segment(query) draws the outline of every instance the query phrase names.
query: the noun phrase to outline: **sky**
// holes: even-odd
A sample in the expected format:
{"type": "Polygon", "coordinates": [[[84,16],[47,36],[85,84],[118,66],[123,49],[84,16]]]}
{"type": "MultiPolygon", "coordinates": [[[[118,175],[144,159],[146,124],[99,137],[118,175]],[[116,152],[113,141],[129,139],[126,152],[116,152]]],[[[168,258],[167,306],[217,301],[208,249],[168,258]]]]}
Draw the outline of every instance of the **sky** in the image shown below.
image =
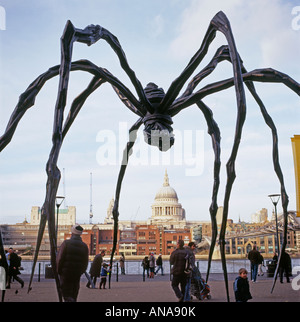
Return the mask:
{"type": "MultiPolygon", "coordinates": [[[[230,22],[238,51],[247,70],[273,67],[300,82],[300,1],[276,0],[163,0],[100,0],[96,1],[60,0],[42,1],[0,0],[0,136],[4,133],[7,124],[20,96],[34,79],[51,67],[60,64],[60,38],[69,19],[76,28],[82,29],[91,24],[103,26],[118,38],[125,53],[129,64],[144,87],[151,81],[166,90],[181,73],[200,46],[211,19],[220,9],[226,14],[230,22]]],[[[62,175],[58,193],[66,198],[62,207],[77,206],[77,223],[88,223],[91,204],[93,212],[93,223],[102,223],[115,190],[123,149],[126,143],[128,130],[138,119],[119,99],[109,84],[104,84],[88,98],[64,140],[58,162],[62,175]]],[[[151,215],[151,208],[155,195],[162,185],[166,169],[171,186],[176,190],[179,200],[186,212],[187,220],[210,220],[209,210],[213,184],[213,151],[205,120],[197,106],[192,106],[173,117],[175,144],[169,153],[162,153],[143,142],[142,126],[123,181],[119,207],[121,220],[147,220],[151,215]]],[[[53,118],[59,80],[57,76],[46,83],[37,97],[34,106],[29,109],[21,120],[11,142],[0,154],[0,224],[13,224],[30,218],[31,207],[44,205],[47,177],[45,169],[52,143],[53,118]]],[[[246,89],[247,115],[236,163],[236,177],[231,194],[228,217],[236,222],[240,219],[250,222],[252,214],[266,207],[271,218],[273,206],[267,195],[280,192],[280,185],[273,169],[271,133],[251,95],[246,89]]],[[[296,210],[295,182],[291,138],[299,132],[300,109],[298,96],[282,84],[256,83],[256,88],[277,127],[279,138],[280,161],[289,198],[289,210],[296,210]]],[[[217,205],[223,206],[226,181],[226,166],[232,147],[236,121],[236,105],[234,88],[205,97],[204,101],[212,110],[221,131],[221,182],[217,205]]],[[[92,46],[76,43],[73,50],[73,60],[86,59],[108,70],[125,84],[136,95],[133,86],[121,67],[115,53],[103,39],[92,46]]],[[[65,117],[74,98],[85,89],[92,77],[83,72],[71,72],[65,117]]],[[[198,85],[197,90],[210,83],[232,77],[232,66],[224,61],[209,77],[198,85]]],[[[219,47],[226,44],[224,35],[218,32],[206,56],[195,72],[205,67],[219,47]]],[[[282,210],[280,203],[277,211],[282,210]]]]}

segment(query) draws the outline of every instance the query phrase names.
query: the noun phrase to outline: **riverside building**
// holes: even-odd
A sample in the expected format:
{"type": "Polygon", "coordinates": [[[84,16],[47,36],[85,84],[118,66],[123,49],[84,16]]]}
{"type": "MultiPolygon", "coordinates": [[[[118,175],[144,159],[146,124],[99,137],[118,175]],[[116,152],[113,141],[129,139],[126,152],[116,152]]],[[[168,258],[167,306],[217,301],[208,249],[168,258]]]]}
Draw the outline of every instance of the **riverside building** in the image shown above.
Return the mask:
{"type": "MultiPolygon", "coordinates": [[[[179,200],[177,193],[170,184],[167,172],[165,172],[162,184],[155,195],[151,208],[151,216],[144,221],[120,220],[118,224],[118,231],[116,255],[122,253],[126,256],[144,256],[150,253],[169,255],[174,249],[179,239],[183,239],[186,245],[191,241],[196,241],[200,255],[208,255],[211,239],[211,221],[188,221],[185,211],[179,200]]],[[[275,221],[273,217],[268,221],[267,209],[263,209],[252,215],[252,223],[239,222],[235,223],[228,218],[226,234],[226,253],[230,256],[244,258],[254,244],[258,246],[264,257],[271,257],[276,250],[276,236],[275,221]]],[[[36,241],[40,219],[40,207],[32,207],[30,224],[26,219],[23,223],[12,225],[0,225],[5,249],[12,247],[21,253],[28,254],[33,254],[36,246],[36,241]]],[[[112,212],[114,204],[113,198],[109,203],[106,215],[102,223],[94,224],[82,224],[84,230],[82,238],[89,248],[89,252],[91,256],[98,254],[101,250],[105,250],[107,255],[111,254],[113,243],[113,226],[114,222],[112,212]]],[[[70,237],[71,226],[76,223],[76,207],[70,206],[66,209],[59,209],[58,222],[58,247],[66,239],[70,237]]],[[[289,211],[288,242],[287,249],[292,252],[300,254],[300,219],[296,215],[296,211],[289,211]]],[[[49,256],[50,246],[47,226],[46,227],[39,255],[49,256]]],[[[280,241],[282,240],[283,224],[282,216],[278,215],[278,221],[280,241]]],[[[217,222],[219,229],[222,219],[223,208],[219,207],[217,215],[217,222]]],[[[218,258],[218,247],[216,246],[215,258],[218,258]]]]}

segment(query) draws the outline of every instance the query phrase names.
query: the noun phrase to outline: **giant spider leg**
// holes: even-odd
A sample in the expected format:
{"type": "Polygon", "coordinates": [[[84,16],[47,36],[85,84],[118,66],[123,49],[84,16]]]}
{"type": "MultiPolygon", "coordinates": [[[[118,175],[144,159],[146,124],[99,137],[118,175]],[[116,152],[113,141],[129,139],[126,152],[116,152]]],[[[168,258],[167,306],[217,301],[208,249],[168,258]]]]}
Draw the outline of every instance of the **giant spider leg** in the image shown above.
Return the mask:
{"type": "Polygon", "coordinates": [[[185,83],[201,62],[205,56],[208,50],[210,44],[213,40],[215,38],[217,29],[215,25],[215,22],[220,19],[223,19],[224,13],[219,11],[215,16],[210,23],[199,50],[197,52],[192,58],[184,70],[177,79],[174,80],[168,90],[164,98],[161,103],[161,108],[162,112],[169,109],[169,107],[174,101],[178,95],[185,83]]]}
{"type": "MultiPolygon", "coordinates": [[[[14,134],[19,122],[29,108],[34,105],[36,97],[46,82],[59,74],[60,65],[52,67],[47,71],[36,78],[20,96],[19,100],[11,116],[4,133],[0,138],[0,152],[9,144],[14,134]]],[[[128,88],[127,88],[115,77],[106,70],[97,66],[86,60],[81,60],[71,63],[71,71],[85,71],[94,75],[98,78],[102,78],[111,84],[115,90],[117,89],[119,93],[123,93],[126,95],[128,103],[126,104],[132,112],[140,116],[144,116],[140,110],[141,105],[128,88]]],[[[66,133],[67,128],[64,128],[64,133],[66,133]]],[[[123,103],[126,100],[122,99],[123,103]]]]}
{"type": "Polygon", "coordinates": [[[115,36],[107,30],[104,28],[102,28],[101,33],[101,38],[102,38],[107,41],[112,48],[116,53],[120,61],[121,66],[126,73],[128,75],[136,90],[140,100],[142,102],[141,106],[141,110],[145,116],[147,112],[148,111],[152,113],[155,111],[154,110],[152,106],[148,100],[146,96],[143,88],[140,82],[136,77],[134,72],[130,67],[128,63],[124,52],[116,36],[115,36]]]}
{"type": "MultiPolygon", "coordinates": [[[[217,124],[214,120],[212,111],[202,102],[204,101],[199,101],[197,104],[203,113],[207,122],[208,128],[208,133],[211,135],[213,148],[215,156],[214,167],[214,179],[211,205],[209,209],[211,218],[212,227],[212,231],[211,242],[208,261],[206,278],[206,282],[208,281],[210,272],[211,262],[215,246],[218,233],[217,229],[216,216],[218,208],[217,201],[217,197],[219,188],[220,178],[220,165],[221,167],[220,154],[221,150],[220,143],[221,137],[219,128],[217,124]]],[[[187,88],[183,94],[179,99],[187,96],[191,94],[198,83],[214,71],[218,63],[224,60],[230,60],[228,46],[221,46],[217,51],[214,56],[210,63],[192,79],[187,88]]]]}
{"type": "Polygon", "coordinates": [[[227,270],[225,252],[225,236],[228,214],[229,202],[232,186],[235,179],[235,161],[237,154],[242,132],[242,130],[246,115],[246,102],[239,56],[236,48],[229,21],[226,16],[221,14],[221,19],[216,21],[216,23],[227,39],[231,60],[233,66],[234,82],[236,94],[237,106],[237,114],[236,129],[233,147],[230,157],[226,165],[227,173],[227,182],[225,192],[223,214],[219,240],[220,246],[220,250],[227,296],[227,301],[230,301],[229,295],[227,270]]]}
{"type": "MultiPolygon", "coordinates": [[[[201,61],[206,53],[210,44],[214,38],[217,31],[221,32],[225,35],[229,47],[230,57],[233,67],[233,82],[235,87],[237,104],[237,117],[235,137],[231,155],[226,165],[227,171],[227,182],[225,192],[223,216],[219,240],[222,264],[226,289],[227,299],[229,302],[228,280],[225,253],[225,235],[228,212],[229,200],[232,187],[235,177],[235,171],[234,167],[244,122],[246,114],[246,103],[241,68],[238,54],[229,21],[223,12],[219,12],[212,20],[199,50],[192,59],[184,71],[171,85],[162,103],[169,112],[171,114],[172,109],[177,105],[181,111],[182,106],[179,102],[182,101],[184,106],[191,97],[195,98],[195,94],[189,95],[188,98],[184,98],[177,100],[168,108],[169,104],[173,102],[185,82],[201,61]]],[[[198,101],[193,102],[197,103],[198,101]]]]}
{"type": "MultiPolygon", "coordinates": [[[[136,140],[137,136],[137,131],[143,122],[143,118],[141,118],[130,128],[129,133],[129,139],[123,152],[123,155],[122,162],[118,177],[115,195],[115,200],[113,209],[114,227],[113,246],[110,261],[110,267],[112,268],[113,259],[116,248],[118,235],[118,223],[119,213],[118,209],[119,205],[119,200],[121,189],[122,182],[123,180],[128,163],[129,157],[131,155],[133,146],[136,140]]],[[[111,275],[111,274],[109,274],[109,287],[110,289],[111,275]]]]}
{"type": "Polygon", "coordinates": [[[231,155],[226,165],[227,171],[227,182],[225,192],[223,216],[219,240],[222,264],[226,289],[227,299],[229,302],[228,280],[225,253],[225,235],[228,212],[229,200],[232,187],[235,177],[235,171],[234,166],[246,114],[246,103],[241,68],[239,58],[232,33],[229,21],[223,12],[219,12],[212,20],[200,48],[181,75],[172,83],[161,104],[162,106],[162,111],[167,110],[171,110],[170,106],[186,81],[199,64],[207,52],[209,45],[215,37],[217,31],[222,32],[226,37],[230,50],[231,61],[233,66],[234,83],[235,87],[238,113],[237,111],[237,117],[235,137],[231,155]]]}
{"type": "Polygon", "coordinates": [[[203,113],[205,117],[208,127],[208,132],[210,135],[212,140],[212,144],[215,156],[214,165],[214,180],[212,196],[212,202],[210,208],[210,212],[212,227],[212,238],[210,247],[208,264],[206,278],[206,282],[208,281],[212,257],[214,250],[218,232],[217,229],[217,225],[216,216],[218,208],[217,201],[217,197],[219,188],[220,180],[219,176],[220,172],[221,163],[220,158],[221,148],[220,143],[221,137],[219,128],[217,124],[214,120],[212,111],[203,101],[199,101],[197,104],[203,113]]]}
{"type": "MultiPolygon", "coordinates": [[[[279,161],[278,138],[277,130],[275,125],[271,117],[267,111],[262,101],[256,92],[255,87],[252,81],[246,81],[246,85],[259,106],[264,119],[266,124],[270,127],[272,133],[273,147],[273,163],[275,172],[279,180],[281,187],[282,204],[284,216],[284,236],[282,244],[282,249],[280,253],[279,258],[276,269],[274,274],[274,278],[272,287],[271,292],[272,293],[277,279],[278,271],[280,265],[281,255],[285,250],[287,242],[287,226],[288,208],[287,210],[288,204],[288,196],[285,189],[284,180],[281,168],[279,161]]],[[[245,68],[243,66],[243,71],[247,72],[245,68]]]]}
{"type": "MultiPolygon", "coordinates": [[[[62,134],[62,140],[63,140],[68,130],[76,117],[78,113],[85,101],[87,97],[103,83],[103,79],[97,79],[97,77],[94,77],[87,89],[76,98],[71,106],[69,114],[64,126],[62,134]]],[[[37,243],[34,257],[32,269],[28,289],[28,293],[31,289],[31,286],[38,255],[45,227],[47,219],[47,216],[43,214],[41,217],[41,220],[37,239],[37,243]]],[[[42,214],[44,211],[42,208],[42,214]]]]}
{"type": "MultiPolygon", "coordinates": [[[[280,264],[281,256],[282,252],[284,252],[287,242],[287,233],[288,201],[288,195],[287,195],[284,183],[284,179],[283,175],[279,161],[278,138],[277,130],[275,125],[271,117],[267,111],[262,101],[256,92],[255,87],[252,81],[246,81],[245,84],[259,106],[264,119],[266,124],[270,127],[272,133],[273,149],[273,163],[275,172],[279,180],[281,187],[282,204],[284,215],[284,236],[282,244],[282,250],[283,250],[280,254],[275,273],[272,287],[271,292],[272,293],[275,286],[276,281],[280,264]]],[[[247,74],[247,71],[243,65],[241,60],[242,68],[242,72],[247,74]]]]}
{"type": "Polygon", "coordinates": [[[50,244],[51,263],[59,299],[60,303],[62,300],[62,296],[58,274],[56,267],[56,263],[57,241],[55,235],[55,199],[61,175],[60,176],[60,171],[57,166],[57,162],[63,139],[62,137],[63,123],[64,109],[66,104],[68,84],[71,64],[73,42],[75,41],[75,30],[72,24],[68,23],[65,28],[63,35],[61,38],[61,56],[60,75],[60,79],[57,99],[55,109],[53,132],[52,139],[53,144],[50,153],[46,168],[47,176],[48,176],[47,183],[46,195],[44,204],[42,208],[42,213],[41,217],[47,216],[49,234],[50,244]]]}
{"type": "MultiPolygon", "coordinates": [[[[273,140],[273,162],[275,171],[279,179],[281,186],[284,214],[284,229],[283,248],[284,250],[286,245],[287,227],[287,213],[288,197],[285,190],[283,175],[281,169],[279,162],[278,139],[276,127],[272,119],[268,113],[263,103],[257,93],[255,89],[254,85],[252,81],[245,81],[246,85],[248,89],[260,107],[262,114],[267,125],[271,128],[273,140]]],[[[221,46],[217,51],[211,62],[198,74],[193,78],[189,85],[187,89],[182,96],[186,96],[190,94],[200,81],[214,70],[217,64],[218,63],[223,60],[227,60],[231,63],[228,48],[228,46],[221,46]]],[[[210,208],[211,215],[212,219],[212,244],[210,250],[206,280],[207,281],[208,279],[210,264],[214,246],[214,235],[216,239],[216,234],[213,223],[215,219],[215,212],[210,208]]],[[[217,191],[216,193],[213,193],[213,201],[211,207],[215,206],[217,207],[216,200],[217,191]]],[[[240,59],[243,74],[247,73],[247,71],[243,65],[241,58],[240,59]]],[[[215,172],[214,189],[216,189],[216,180],[219,180],[219,175],[218,177],[215,172]]],[[[277,272],[275,272],[273,287],[271,292],[272,292],[276,282],[277,276],[277,272]]],[[[212,117],[212,112],[207,111],[208,115],[212,117]]],[[[217,155],[216,156],[217,151],[215,151],[215,163],[217,155]]],[[[279,267],[280,260],[279,259],[277,267],[279,267]]],[[[205,103],[203,107],[205,109],[205,103]]],[[[213,144],[217,144],[214,141],[213,144]]],[[[198,102],[197,105],[200,107],[198,102]]],[[[218,148],[218,145],[215,147],[218,148]]]]}
{"type": "MultiPolygon", "coordinates": [[[[172,118],[174,116],[184,109],[196,103],[207,96],[229,88],[234,85],[234,78],[230,78],[222,81],[215,82],[207,85],[201,89],[191,94],[186,97],[179,98],[169,107],[168,112],[172,118]]],[[[266,68],[264,69],[258,69],[242,74],[242,78],[244,82],[251,81],[263,82],[278,83],[282,83],[288,87],[293,91],[300,97],[300,84],[293,79],[289,76],[279,71],[275,70],[271,68],[266,68]]]]}

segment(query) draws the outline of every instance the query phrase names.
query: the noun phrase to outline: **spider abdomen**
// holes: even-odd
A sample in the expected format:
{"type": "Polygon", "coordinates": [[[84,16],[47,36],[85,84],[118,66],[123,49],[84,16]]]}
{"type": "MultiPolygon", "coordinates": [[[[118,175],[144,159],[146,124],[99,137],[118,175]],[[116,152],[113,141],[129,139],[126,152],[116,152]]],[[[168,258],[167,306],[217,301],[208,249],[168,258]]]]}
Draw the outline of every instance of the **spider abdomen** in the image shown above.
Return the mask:
{"type": "Polygon", "coordinates": [[[149,83],[144,90],[147,98],[153,108],[154,112],[152,113],[148,112],[143,120],[145,126],[144,133],[144,138],[146,143],[150,145],[157,146],[160,151],[165,151],[169,150],[174,143],[174,137],[172,125],[173,122],[171,116],[160,111],[160,103],[165,95],[164,90],[153,83],[149,83]]]}

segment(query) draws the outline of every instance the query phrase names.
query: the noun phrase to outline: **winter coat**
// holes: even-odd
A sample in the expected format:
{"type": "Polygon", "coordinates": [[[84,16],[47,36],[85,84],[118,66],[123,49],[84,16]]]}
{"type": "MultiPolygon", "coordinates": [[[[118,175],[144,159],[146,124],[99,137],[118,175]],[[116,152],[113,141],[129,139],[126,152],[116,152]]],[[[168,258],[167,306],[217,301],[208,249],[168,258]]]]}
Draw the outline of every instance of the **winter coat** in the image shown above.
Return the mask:
{"type": "Polygon", "coordinates": [[[142,262],[142,265],[144,269],[149,269],[149,261],[148,257],[146,258],[144,258],[142,262]]]}
{"type": "Polygon", "coordinates": [[[249,283],[247,277],[246,279],[241,277],[242,276],[238,276],[235,280],[233,286],[234,291],[236,300],[238,302],[245,302],[252,298],[249,287],[249,283]]]}
{"type": "Polygon", "coordinates": [[[162,256],[159,256],[156,261],[156,265],[159,266],[163,265],[162,264],[162,256]]]}
{"type": "Polygon", "coordinates": [[[101,277],[107,277],[108,273],[108,271],[107,267],[102,267],[101,272],[101,277]]]}
{"type": "Polygon", "coordinates": [[[280,261],[280,265],[278,265],[282,268],[289,269],[287,270],[292,271],[291,259],[289,255],[285,252],[283,252],[281,256],[282,257],[280,261]]]}
{"type": "Polygon", "coordinates": [[[80,235],[72,235],[70,239],[63,242],[59,250],[57,257],[57,268],[58,274],[69,278],[70,279],[79,277],[86,271],[88,263],[88,248],[86,244],[81,239],[80,235]]]}
{"type": "Polygon", "coordinates": [[[248,255],[248,258],[252,264],[259,264],[261,263],[261,259],[259,251],[255,250],[251,250],[248,255]]]}
{"type": "Polygon", "coordinates": [[[99,255],[96,255],[91,265],[89,272],[91,276],[96,277],[100,277],[100,273],[102,265],[103,259],[101,254],[97,254],[99,255]]]}
{"type": "Polygon", "coordinates": [[[154,268],[155,266],[155,257],[152,255],[150,255],[149,262],[149,267],[152,268],[150,267],[154,268]]]}
{"type": "Polygon", "coordinates": [[[10,262],[9,266],[8,273],[10,276],[15,276],[21,274],[19,270],[19,269],[21,265],[21,257],[19,257],[16,253],[12,253],[10,254],[9,255],[9,262],[10,262]]]}
{"type": "Polygon", "coordinates": [[[120,266],[120,268],[124,268],[125,264],[125,257],[123,256],[121,256],[119,260],[120,266]]]}
{"type": "Polygon", "coordinates": [[[186,257],[187,253],[186,249],[182,248],[178,248],[172,252],[170,258],[170,264],[173,265],[172,270],[172,274],[175,275],[179,275],[184,273],[186,262],[186,257]]]}

